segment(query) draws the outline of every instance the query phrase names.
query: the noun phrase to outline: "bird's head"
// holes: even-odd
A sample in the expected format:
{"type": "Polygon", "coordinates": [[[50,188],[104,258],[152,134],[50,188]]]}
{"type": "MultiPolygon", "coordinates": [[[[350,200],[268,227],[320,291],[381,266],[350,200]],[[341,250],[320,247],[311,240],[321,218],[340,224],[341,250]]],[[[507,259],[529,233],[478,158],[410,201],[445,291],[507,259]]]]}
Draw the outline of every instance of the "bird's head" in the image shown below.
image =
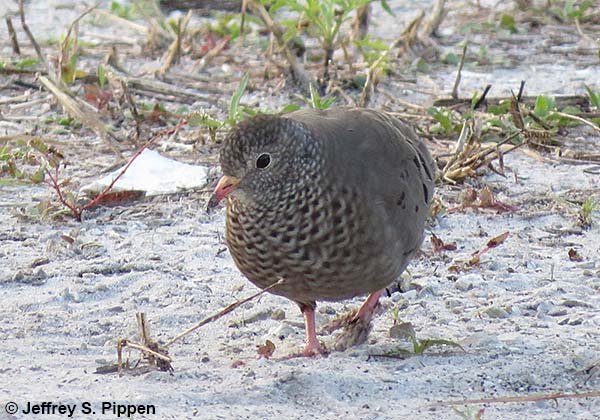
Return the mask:
{"type": "Polygon", "coordinates": [[[245,206],[272,207],[287,195],[291,195],[314,175],[323,158],[319,152],[321,148],[313,133],[302,124],[289,118],[273,115],[259,115],[243,122],[234,127],[225,139],[220,152],[220,163],[223,173],[208,204],[210,210],[226,197],[245,206]]]}

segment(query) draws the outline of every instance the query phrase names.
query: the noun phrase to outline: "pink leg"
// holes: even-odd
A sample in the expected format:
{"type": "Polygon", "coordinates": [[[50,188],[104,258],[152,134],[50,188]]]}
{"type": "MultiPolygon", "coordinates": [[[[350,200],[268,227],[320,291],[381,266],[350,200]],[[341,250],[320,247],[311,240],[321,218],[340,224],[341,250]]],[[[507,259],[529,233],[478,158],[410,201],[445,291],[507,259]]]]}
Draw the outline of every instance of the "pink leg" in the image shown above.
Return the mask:
{"type": "Polygon", "coordinates": [[[381,289],[374,292],[369,295],[354,317],[353,318],[352,322],[356,321],[360,319],[367,321],[370,321],[373,315],[374,310],[377,306],[379,302],[379,299],[386,289],[381,289]]]}
{"type": "Polygon", "coordinates": [[[303,314],[305,322],[306,340],[306,344],[305,348],[302,353],[299,354],[302,356],[309,357],[326,354],[325,348],[323,348],[318,340],[316,333],[315,316],[315,311],[314,307],[302,305],[301,310],[303,314]]]}

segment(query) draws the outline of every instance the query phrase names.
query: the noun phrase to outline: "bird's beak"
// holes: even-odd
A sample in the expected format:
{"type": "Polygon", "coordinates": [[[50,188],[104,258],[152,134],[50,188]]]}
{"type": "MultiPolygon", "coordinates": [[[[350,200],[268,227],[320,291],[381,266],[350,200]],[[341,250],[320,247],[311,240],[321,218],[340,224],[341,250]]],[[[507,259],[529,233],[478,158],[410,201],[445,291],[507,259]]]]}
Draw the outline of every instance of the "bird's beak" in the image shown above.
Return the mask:
{"type": "Polygon", "coordinates": [[[210,199],[207,206],[207,211],[208,211],[215,207],[228,195],[236,188],[240,181],[240,179],[230,176],[225,175],[220,178],[210,199]]]}

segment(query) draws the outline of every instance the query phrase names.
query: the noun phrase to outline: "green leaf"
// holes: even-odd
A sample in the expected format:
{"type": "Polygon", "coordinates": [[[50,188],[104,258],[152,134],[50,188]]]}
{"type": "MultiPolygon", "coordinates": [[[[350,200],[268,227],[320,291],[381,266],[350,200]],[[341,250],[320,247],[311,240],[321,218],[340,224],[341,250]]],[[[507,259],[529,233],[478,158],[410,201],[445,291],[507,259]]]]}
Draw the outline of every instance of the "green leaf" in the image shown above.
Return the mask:
{"type": "Polygon", "coordinates": [[[556,109],[554,97],[550,96],[540,95],[536,99],[534,110],[535,114],[543,118],[549,116],[550,112],[556,109]]]}
{"type": "Polygon", "coordinates": [[[283,114],[292,112],[297,110],[300,109],[300,106],[296,104],[289,104],[282,108],[280,112],[282,114],[283,114]]]}
{"type": "Polygon", "coordinates": [[[387,0],[381,0],[381,5],[382,7],[389,15],[394,16],[395,16],[394,12],[393,12],[388,3],[387,0]]]}
{"type": "Polygon", "coordinates": [[[500,26],[508,30],[512,33],[517,33],[518,31],[516,27],[516,24],[515,19],[512,15],[504,14],[503,14],[500,19],[500,26]]]}
{"type": "Polygon", "coordinates": [[[190,116],[188,121],[190,126],[194,127],[197,126],[205,126],[211,128],[215,128],[217,129],[223,126],[224,123],[212,117],[205,113],[195,113],[190,116]]]}
{"type": "Polygon", "coordinates": [[[460,62],[460,56],[454,53],[448,53],[444,58],[444,62],[447,64],[454,65],[458,65],[460,62]]]}
{"type": "Polygon", "coordinates": [[[596,108],[600,108],[600,92],[594,92],[586,83],[584,86],[587,92],[591,102],[596,108]]]}
{"type": "Polygon", "coordinates": [[[440,125],[443,130],[443,134],[450,135],[454,133],[454,124],[452,120],[450,112],[447,110],[443,110],[439,108],[435,107],[429,107],[427,110],[428,114],[434,118],[440,125]]]}
{"type": "Polygon", "coordinates": [[[33,66],[39,63],[39,59],[37,58],[27,58],[15,63],[15,67],[20,68],[24,68],[33,66]]]}
{"type": "Polygon", "coordinates": [[[230,101],[229,108],[229,117],[228,122],[233,125],[237,122],[237,118],[239,113],[238,109],[240,100],[246,89],[249,79],[249,73],[245,73],[240,82],[236,90],[232,96],[230,101]]]}
{"type": "Polygon", "coordinates": [[[104,66],[101,64],[99,64],[97,68],[97,74],[100,88],[102,88],[103,89],[106,83],[106,76],[104,66]]]}

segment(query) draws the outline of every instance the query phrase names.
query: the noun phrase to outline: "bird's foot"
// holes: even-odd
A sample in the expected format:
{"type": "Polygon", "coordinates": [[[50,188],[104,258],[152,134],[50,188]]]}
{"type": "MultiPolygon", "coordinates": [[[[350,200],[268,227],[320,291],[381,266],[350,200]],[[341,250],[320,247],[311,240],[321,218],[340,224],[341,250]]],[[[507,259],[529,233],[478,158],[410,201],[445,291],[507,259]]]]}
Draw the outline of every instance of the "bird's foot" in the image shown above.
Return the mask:
{"type": "Polygon", "coordinates": [[[330,333],[340,328],[344,328],[339,337],[335,340],[333,348],[338,351],[342,351],[352,346],[365,342],[371,329],[371,323],[375,310],[378,305],[379,297],[383,294],[384,288],[375,292],[371,293],[361,307],[340,318],[334,320],[325,326],[323,330],[330,333]]]}
{"type": "Polygon", "coordinates": [[[290,354],[287,358],[288,359],[300,357],[324,357],[328,356],[329,352],[327,350],[322,344],[317,342],[317,345],[312,344],[312,345],[307,344],[301,352],[295,353],[290,354]]]}
{"type": "Polygon", "coordinates": [[[336,318],[328,323],[322,328],[320,332],[330,334],[339,329],[344,328],[348,325],[355,321],[359,310],[353,310],[346,314],[336,318]]]}
{"type": "Polygon", "coordinates": [[[366,341],[371,330],[371,318],[362,318],[355,315],[354,318],[343,326],[343,330],[334,342],[333,347],[336,351],[343,351],[355,345],[361,344],[366,341]]]}

